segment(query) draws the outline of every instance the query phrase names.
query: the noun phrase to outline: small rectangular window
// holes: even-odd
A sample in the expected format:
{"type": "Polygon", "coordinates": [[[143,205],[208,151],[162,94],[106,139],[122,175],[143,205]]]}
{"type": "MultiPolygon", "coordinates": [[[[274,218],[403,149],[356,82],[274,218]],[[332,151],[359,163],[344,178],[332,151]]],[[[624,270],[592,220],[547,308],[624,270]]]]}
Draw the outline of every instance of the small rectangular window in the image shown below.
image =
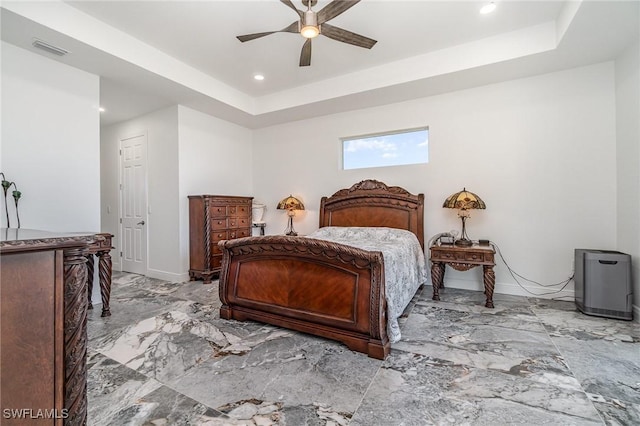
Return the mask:
{"type": "Polygon", "coordinates": [[[353,169],[428,163],[428,127],[406,130],[363,136],[342,138],[343,158],[343,170],[349,170],[353,169]]]}

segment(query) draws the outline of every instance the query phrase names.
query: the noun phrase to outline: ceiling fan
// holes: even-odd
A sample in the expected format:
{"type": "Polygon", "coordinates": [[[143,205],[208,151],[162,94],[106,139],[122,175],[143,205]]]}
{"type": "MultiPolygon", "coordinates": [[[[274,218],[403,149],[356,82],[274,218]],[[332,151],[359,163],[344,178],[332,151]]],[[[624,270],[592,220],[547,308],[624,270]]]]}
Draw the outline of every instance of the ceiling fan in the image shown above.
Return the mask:
{"type": "Polygon", "coordinates": [[[238,40],[245,42],[279,32],[298,33],[306,38],[302,48],[299,65],[302,67],[311,65],[311,39],[319,35],[323,35],[332,39],[342,42],[365,48],[370,49],[378,42],[372,39],[326,23],[341,14],[359,2],[361,0],[334,0],[319,11],[315,13],[311,8],[316,5],[317,0],[302,0],[303,5],[307,7],[307,11],[302,11],[296,8],[291,0],[279,0],[298,14],[299,20],[295,21],[287,27],[280,30],[265,32],[237,36],[238,40]]]}

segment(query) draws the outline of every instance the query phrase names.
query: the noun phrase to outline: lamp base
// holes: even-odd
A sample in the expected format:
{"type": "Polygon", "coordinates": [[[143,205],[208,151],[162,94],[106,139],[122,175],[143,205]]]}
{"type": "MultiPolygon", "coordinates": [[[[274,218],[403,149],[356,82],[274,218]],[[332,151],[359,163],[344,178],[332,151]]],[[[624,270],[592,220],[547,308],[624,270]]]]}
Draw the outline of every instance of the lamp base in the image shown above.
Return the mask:
{"type": "Polygon", "coordinates": [[[457,246],[465,247],[469,247],[473,245],[473,243],[471,240],[465,239],[457,239],[454,244],[457,246]]]}
{"type": "MultiPolygon", "coordinates": [[[[296,236],[298,235],[296,231],[294,230],[293,225],[293,214],[289,214],[288,225],[286,229],[285,230],[285,235],[290,236],[296,236]]],[[[292,212],[294,211],[289,211],[292,212]]]]}

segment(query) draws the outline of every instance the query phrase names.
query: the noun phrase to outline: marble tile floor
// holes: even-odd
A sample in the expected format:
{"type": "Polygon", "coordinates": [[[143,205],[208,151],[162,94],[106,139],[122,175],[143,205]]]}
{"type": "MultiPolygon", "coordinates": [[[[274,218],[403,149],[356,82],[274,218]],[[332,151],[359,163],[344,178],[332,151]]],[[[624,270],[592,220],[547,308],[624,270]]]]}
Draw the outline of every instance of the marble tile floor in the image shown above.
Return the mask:
{"type": "Polygon", "coordinates": [[[640,327],[639,323],[587,316],[575,310],[575,303],[495,294],[495,309],[483,308],[483,293],[445,288],[440,302],[431,301],[431,289],[427,286],[417,293],[401,320],[402,337],[384,362],[353,352],[340,343],[258,323],[220,320],[217,282],[204,286],[201,281],[172,283],[132,274],[114,272],[111,305],[112,317],[101,318],[99,306],[90,311],[88,325],[88,425],[450,425],[640,425],[640,327]]]}

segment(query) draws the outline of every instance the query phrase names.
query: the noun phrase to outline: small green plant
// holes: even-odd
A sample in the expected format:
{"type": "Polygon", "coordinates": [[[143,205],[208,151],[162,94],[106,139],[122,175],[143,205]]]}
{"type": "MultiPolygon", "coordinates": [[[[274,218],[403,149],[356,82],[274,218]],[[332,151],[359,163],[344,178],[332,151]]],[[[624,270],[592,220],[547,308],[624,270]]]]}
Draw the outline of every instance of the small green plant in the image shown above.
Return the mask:
{"type": "Polygon", "coordinates": [[[20,222],[18,206],[22,194],[17,188],[16,182],[8,181],[5,176],[4,173],[0,172],[1,179],[1,185],[3,189],[4,194],[5,206],[5,212],[6,216],[7,226],[9,228],[11,227],[10,222],[7,199],[7,195],[11,186],[15,187],[12,193],[16,209],[16,214],[18,226],[16,227],[20,228],[20,222]]]}

